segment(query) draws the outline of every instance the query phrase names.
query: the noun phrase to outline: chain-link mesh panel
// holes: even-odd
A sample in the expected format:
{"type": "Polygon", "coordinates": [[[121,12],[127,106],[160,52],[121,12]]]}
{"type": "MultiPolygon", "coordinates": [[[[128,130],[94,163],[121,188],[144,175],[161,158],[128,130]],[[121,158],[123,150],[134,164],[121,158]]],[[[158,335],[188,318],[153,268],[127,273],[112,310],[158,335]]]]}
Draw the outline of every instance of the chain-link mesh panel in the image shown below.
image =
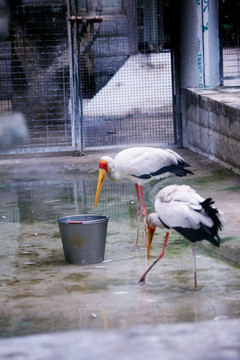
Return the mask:
{"type": "Polygon", "coordinates": [[[163,7],[158,6],[158,1],[139,1],[135,16],[125,11],[119,6],[119,14],[109,14],[109,8],[102,7],[103,20],[99,26],[99,34],[90,49],[82,56],[80,65],[81,71],[84,148],[90,149],[109,146],[114,147],[139,144],[159,145],[174,144],[172,100],[171,54],[163,20],[164,16],[163,7]],[[129,33],[135,32],[135,38],[130,38],[129,33]]]}
{"type": "Polygon", "coordinates": [[[71,132],[69,108],[69,74],[68,41],[66,27],[66,13],[65,6],[34,2],[19,6],[13,9],[9,38],[0,44],[0,64],[1,68],[0,91],[0,111],[17,111],[25,115],[29,132],[29,139],[24,148],[32,150],[37,149],[44,151],[48,149],[58,149],[62,147],[71,146],[71,132]]]}
{"type": "Polygon", "coordinates": [[[222,47],[223,77],[224,85],[235,85],[240,83],[240,5],[239,1],[222,0],[220,7],[220,21],[221,37],[222,47]]]}
{"type": "Polygon", "coordinates": [[[19,151],[85,150],[106,147],[115,147],[146,144],[168,145],[174,143],[172,95],[171,59],[167,23],[167,1],[150,0],[146,1],[81,0],[55,1],[23,0],[21,4],[13,8],[9,37],[0,43],[0,112],[9,111],[21,112],[26,117],[29,136],[27,144],[18,148],[19,151]]]}
{"type": "Polygon", "coordinates": [[[11,110],[11,103],[12,83],[10,78],[11,76],[11,46],[10,41],[3,41],[5,42],[0,42],[0,111],[7,111],[11,110]]]}

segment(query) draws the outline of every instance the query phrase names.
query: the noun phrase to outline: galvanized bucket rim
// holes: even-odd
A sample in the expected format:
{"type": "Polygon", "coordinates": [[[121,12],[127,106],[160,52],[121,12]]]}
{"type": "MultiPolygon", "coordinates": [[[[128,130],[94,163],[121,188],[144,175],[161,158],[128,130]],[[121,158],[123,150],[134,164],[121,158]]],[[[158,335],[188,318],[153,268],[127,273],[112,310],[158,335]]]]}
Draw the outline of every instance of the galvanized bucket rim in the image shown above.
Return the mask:
{"type": "Polygon", "coordinates": [[[73,225],[75,220],[77,222],[74,224],[87,225],[94,224],[104,222],[109,220],[109,218],[107,216],[94,214],[80,214],[78,215],[71,215],[57,218],[57,222],[60,223],[68,225],[73,225]],[[69,223],[68,221],[74,221],[69,223]],[[89,219],[89,220],[87,219],[88,217],[89,219]]]}

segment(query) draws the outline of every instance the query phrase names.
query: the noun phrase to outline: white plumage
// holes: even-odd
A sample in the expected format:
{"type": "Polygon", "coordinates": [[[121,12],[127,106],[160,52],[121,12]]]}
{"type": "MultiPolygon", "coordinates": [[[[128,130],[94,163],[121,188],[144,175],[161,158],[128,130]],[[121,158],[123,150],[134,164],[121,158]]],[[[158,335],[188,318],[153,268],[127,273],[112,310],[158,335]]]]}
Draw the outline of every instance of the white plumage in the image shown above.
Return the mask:
{"type": "Polygon", "coordinates": [[[181,228],[187,228],[195,230],[200,228],[200,224],[206,225],[208,227],[212,227],[214,224],[212,218],[206,212],[201,204],[206,200],[202,197],[194,190],[190,187],[185,185],[170,185],[161,190],[158,194],[155,200],[155,210],[157,214],[159,219],[166,225],[170,228],[180,227],[181,228]]]}
{"type": "Polygon", "coordinates": [[[142,213],[144,218],[146,217],[146,210],[143,193],[142,185],[154,179],[160,179],[165,173],[171,173],[177,176],[186,176],[187,174],[192,172],[185,168],[189,166],[179,154],[169,149],[163,149],[147,147],[136,147],[123,150],[116,155],[114,159],[108,156],[103,156],[99,163],[99,173],[98,182],[95,199],[95,209],[97,205],[99,196],[106,174],[107,174],[112,181],[120,181],[124,179],[130,179],[135,185],[138,202],[138,212],[137,243],[140,218],[142,213]],[[140,194],[142,199],[142,207],[141,205],[140,194]]]}
{"type": "MultiPolygon", "coordinates": [[[[214,245],[219,247],[220,243],[220,239],[218,232],[222,227],[223,216],[221,211],[212,206],[213,202],[211,198],[205,199],[201,196],[193,189],[186,185],[171,185],[160,190],[156,197],[154,207],[156,211],[148,216],[148,259],[153,236],[156,227],[164,227],[168,229],[174,229],[188,239],[192,247],[194,262],[195,291],[197,288],[195,251],[193,244],[194,242],[206,239],[214,245]]],[[[158,257],[154,262],[141,277],[139,282],[144,282],[146,275],[157,262],[163,257],[169,234],[167,231],[163,246],[162,251],[158,257]]]]}
{"type": "Polygon", "coordinates": [[[160,179],[162,175],[167,172],[172,172],[180,176],[185,176],[188,171],[183,167],[190,167],[179,154],[169,149],[163,149],[147,147],[137,147],[123,150],[116,155],[114,159],[108,156],[103,156],[101,160],[106,161],[109,168],[108,176],[113,181],[118,181],[127,178],[136,184],[141,185],[154,179],[160,179]]]}

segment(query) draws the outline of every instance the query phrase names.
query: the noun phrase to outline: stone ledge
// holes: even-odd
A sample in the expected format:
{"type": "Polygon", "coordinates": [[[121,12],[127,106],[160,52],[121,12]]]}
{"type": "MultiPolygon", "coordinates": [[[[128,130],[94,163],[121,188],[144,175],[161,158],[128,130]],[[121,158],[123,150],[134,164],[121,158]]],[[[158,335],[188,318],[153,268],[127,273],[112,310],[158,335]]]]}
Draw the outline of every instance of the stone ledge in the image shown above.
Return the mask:
{"type": "Polygon", "coordinates": [[[217,318],[213,321],[196,323],[187,323],[160,325],[153,327],[140,327],[128,330],[114,330],[106,332],[100,331],[75,331],[22,337],[0,340],[0,360],[77,360],[84,359],[113,360],[127,359],[136,360],[148,358],[152,360],[161,358],[165,360],[201,360],[205,359],[212,360],[239,360],[240,356],[240,319],[229,320],[217,318]]]}
{"type": "Polygon", "coordinates": [[[187,137],[187,142],[184,146],[213,160],[229,168],[236,173],[240,174],[240,87],[229,88],[225,87],[220,87],[212,89],[207,88],[201,89],[188,89],[186,92],[186,103],[187,137]]]}
{"type": "Polygon", "coordinates": [[[202,242],[202,244],[203,248],[207,250],[209,253],[226,260],[239,266],[240,262],[240,244],[239,239],[234,239],[227,242],[221,244],[219,248],[212,246],[209,242],[205,241],[202,242]]]}
{"type": "Polygon", "coordinates": [[[239,120],[240,102],[240,86],[238,87],[227,87],[205,88],[195,88],[193,89],[191,88],[187,90],[191,91],[193,96],[196,94],[200,96],[193,101],[194,106],[198,104],[201,108],[207,107],[205,108],[208,110],[218,109],[218,113],[226,113],[226,108],[225,104],[229,108],[230,114],[237,114],[239,120]]]}

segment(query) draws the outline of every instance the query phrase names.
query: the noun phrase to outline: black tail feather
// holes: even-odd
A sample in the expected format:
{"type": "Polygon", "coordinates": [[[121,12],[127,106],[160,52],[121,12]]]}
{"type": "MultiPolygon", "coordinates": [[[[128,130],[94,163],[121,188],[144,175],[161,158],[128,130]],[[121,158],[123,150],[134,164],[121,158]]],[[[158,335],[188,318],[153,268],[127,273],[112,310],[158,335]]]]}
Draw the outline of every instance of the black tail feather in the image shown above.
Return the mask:
{"type": "Polygon", "coordinates": [[[195,174],[191,171],[187,169],[184,168],[189,167],[191,167],[191,165],[187,163],[186,163],[183,161],[178,161],[178,165],[173,166],[171,171],[169,171],[173,173],[177,176],[182,177],[188,175],[186,174],[190,174],[194,175],[195,174]]]}
{"type": "Polygon", "coordinates": [[[185,167],[182,167],[178,168],[171,172],[173,173],[177,176],[178,176],[182,177],[188,175],[186,174],[190,174],[194,175],[194,173],[193,172],[189,170],[184,168],[185,167]]]}
{"type": "Polygon", "coordinates": [[[222,229],[222,223],[218,215],[219,212],[217,208],[211,206],[215,203],[214,202],[211,198],[208,198],[201,203],[202,207],[205,211],[207,215],[211,218],[214,224],[210,230],[211,230],[211,235],[207,240],[209,241],[216,246],[218,246],[219,247],[221,240],[219,236],[218,235],[218,231],[222,229]]]}
{"type": "Polygon", "coordinates": [[[148,173],[140,175],[131,174],[131,176],[142,179],[149,179],[152,177],[156,176],[169,172],[177,176],[182,177],[188,175],[186,174],[190,174],[194,175],[194,173],[187,169],[184,168],[186,167],[190,167],[190,165],[182,161],[179,161],[177,165],[171,165],[163,167],[162,167],[156,171],[151,173],[148,173]]]}
{"type": "Polygon", "coordinates": [[[197,229],[186,228],[178,227],[174,227],[174,229],[180,233],[193,243],[198,241],[205,240],[209,241],[210,242],[219,248],[221,240],[218,234],[218,231],[222,229],[222,225],[221,221],[218,216],[219,212],[217,208],[212,207],[212,204],[214,204],[214,201],[210,198],[205,199],[201,204],[202,208],[208,216],[212,219],[213,223],[213,224],[212,228],[207,226],[202,223],[200,223],[200,227],[197,229]]]}
{"type": "Polygon", "coordinates": [[[216,227],[216,231],[218,231],[222,229],[222,225],[221,221],[218,216],[218,209],[211,206],[215,203],[214,202],[211,198],[208,198],[202,202],[201,205],[203,209],[204,209],[207,215],[211,218],[213,222],[215,227],[216,227]]]}
{"type": "Polygon", "coordinates": [[[168,172],[173,173],[174,175],[182,177],[188,175],[186,174],[190,174],[195,175],[189,170],[184,168],[186,167],[190,167],[190,165],[184,162],[178,162],[178,164],[176,165],[171,165],[164,167],[160,168],[160,169],[153,173],[150,173],[151,176],[155,176],[168,172]]]}

